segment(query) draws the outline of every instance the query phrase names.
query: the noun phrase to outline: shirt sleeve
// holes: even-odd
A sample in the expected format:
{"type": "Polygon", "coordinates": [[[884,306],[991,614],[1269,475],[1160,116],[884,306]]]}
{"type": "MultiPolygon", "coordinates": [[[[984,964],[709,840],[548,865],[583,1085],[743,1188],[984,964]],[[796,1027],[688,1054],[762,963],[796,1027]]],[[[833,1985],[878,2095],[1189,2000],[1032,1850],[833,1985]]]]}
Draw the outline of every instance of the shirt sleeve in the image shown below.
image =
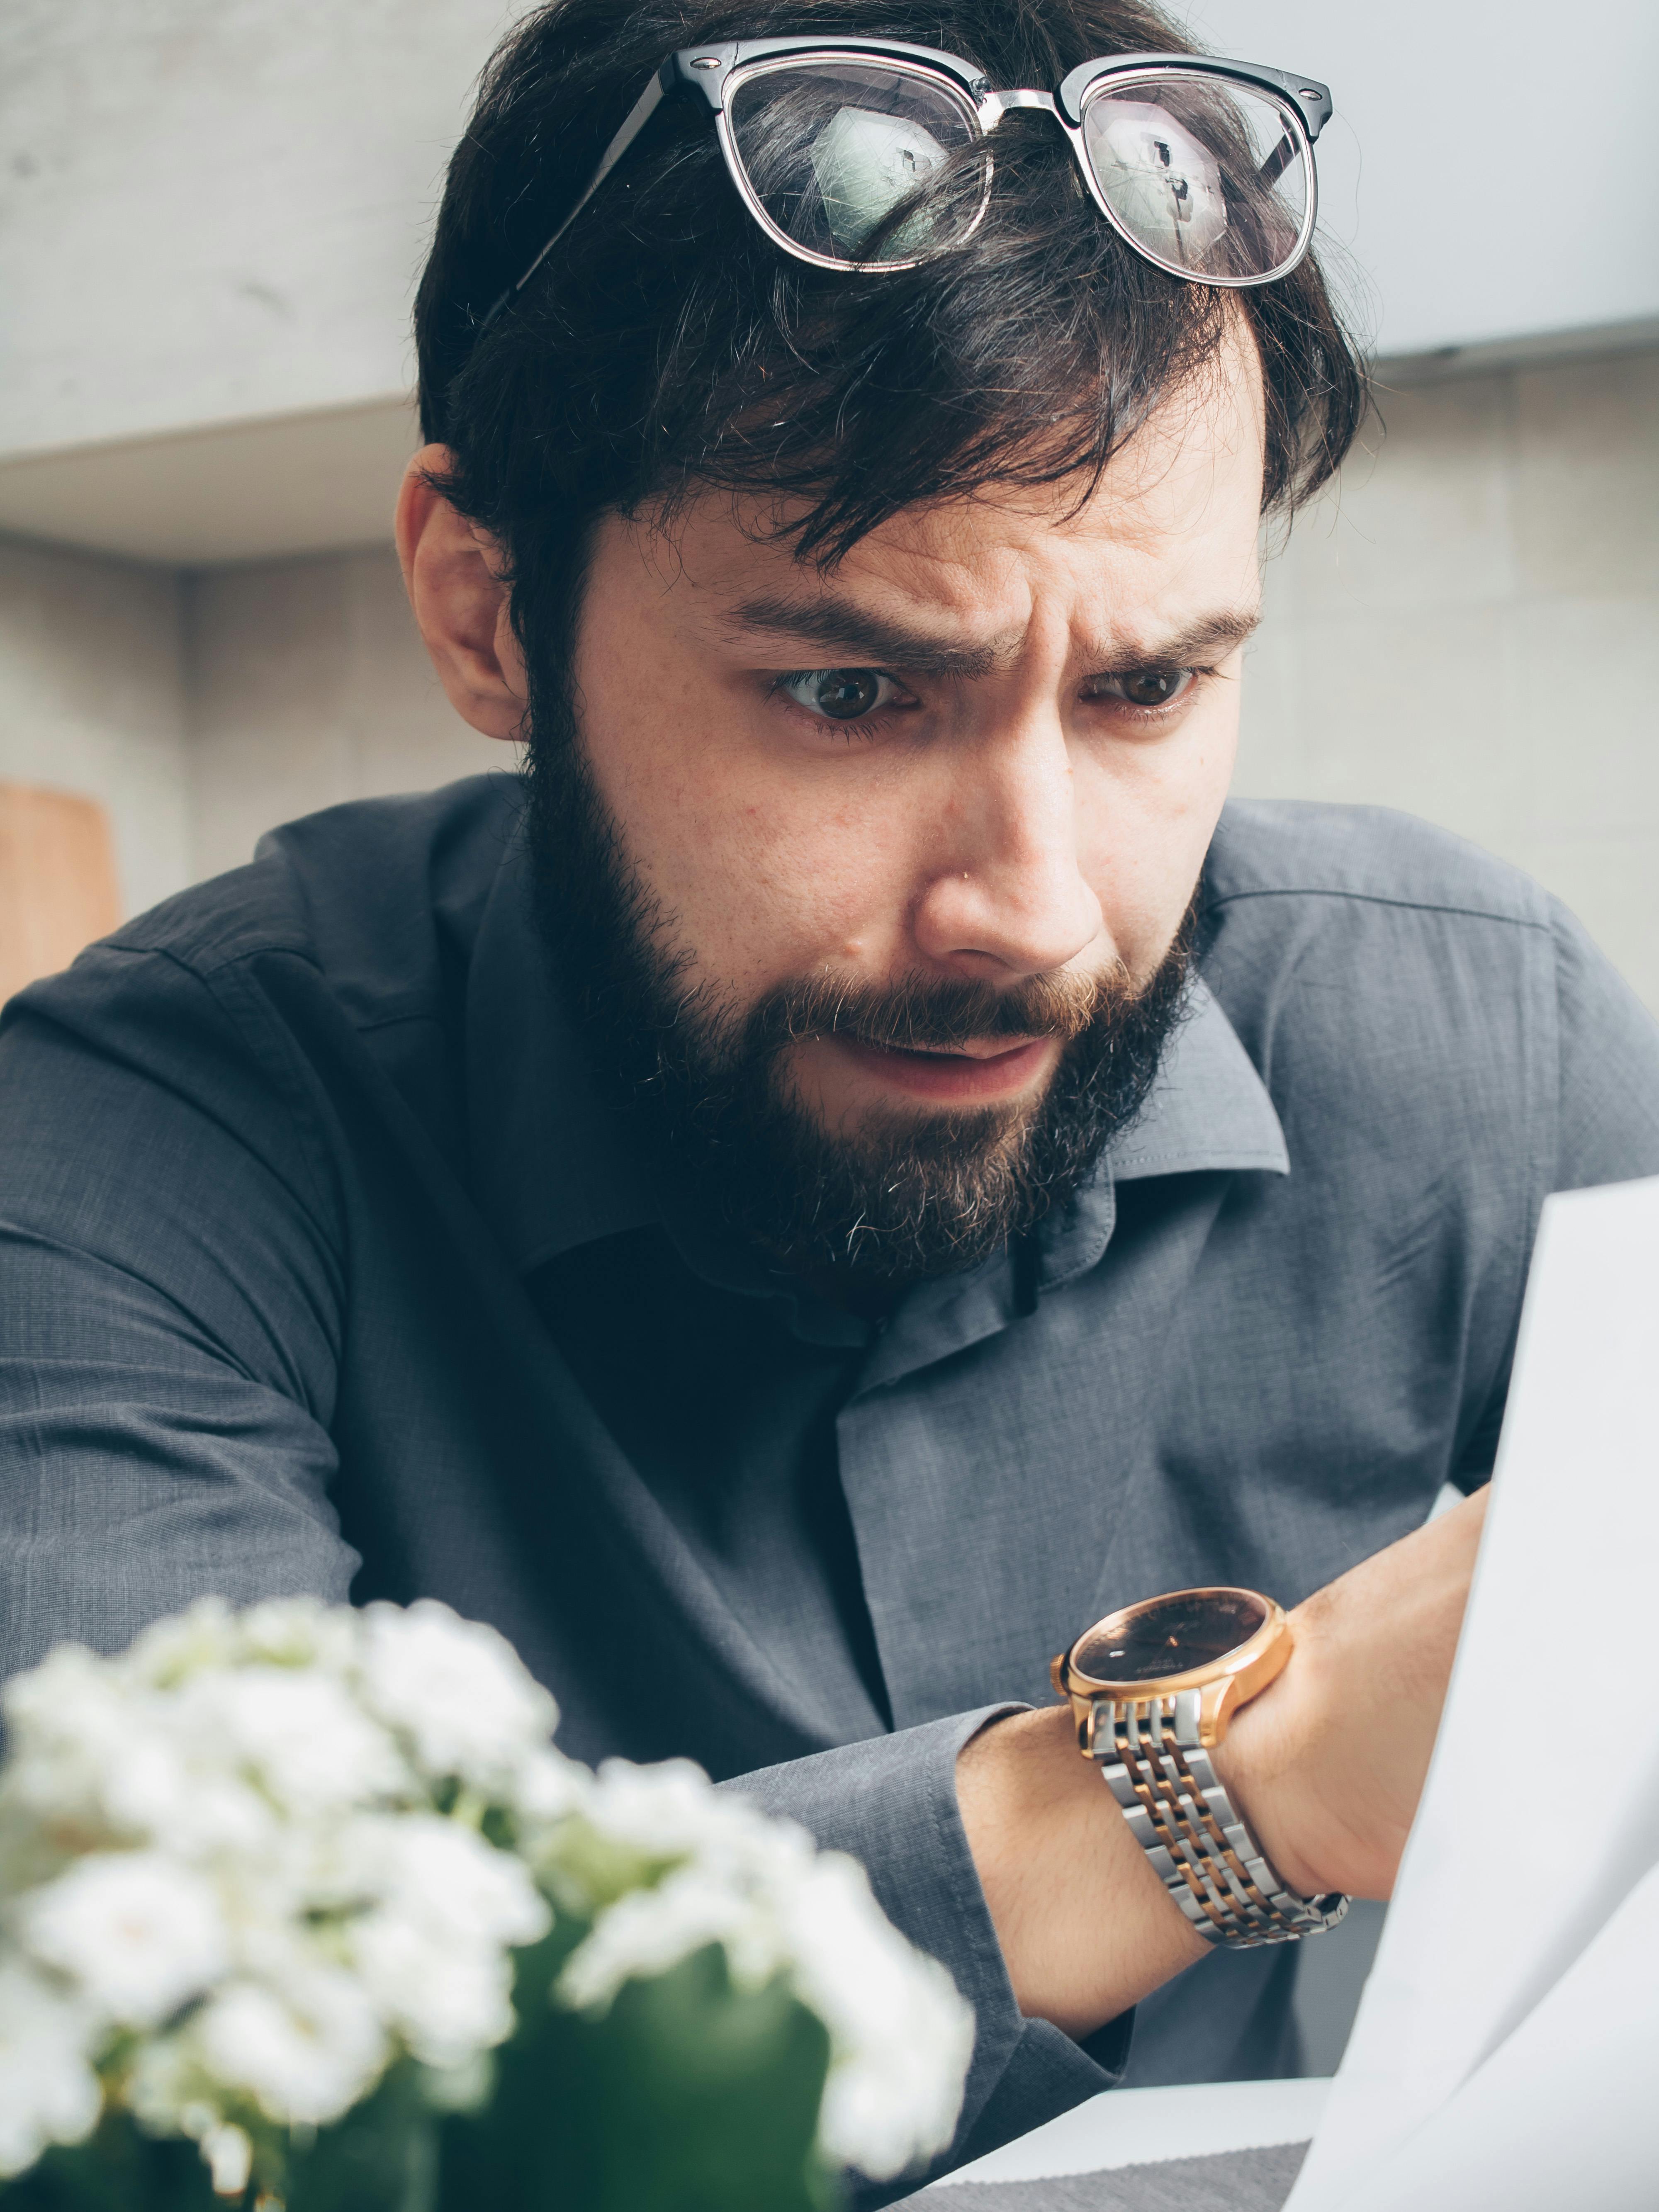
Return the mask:
{"type": "MultiPolygon", "coordinates": [[[[894,1923],[918,1947],[943,1961],[975,2012],[975,2042],[956,2141],[935,2172],[971,2160],[1117,2083],[1127,2059],[1133,2014],[1126,2014],[1081,2045],[1048,2021],[1025,2018],[1017,2004],[960,1816],[954,1778],[958,1751],[988,1721],[1018,1706],[1004,1705],[956,1716],[750,1773],[723,1784],[809,1829],[823,1847],[847,1850],[866,1865],[878,1900],[894,1923]]],[[[866,2185],[854,2194],[860,2212],[907,2194],[921,2185],[915,2175],[885,2186],[866,2185]]]]}
{"type": "Polygon", "coordinates": [[[1552,1190],[1571,1190],[1659,1175],[1659,1025],[1575,917],[1559,904],[1554,910],[1559,1057],[1559,1143],[1552,1190]]]}
{"type": "Polygon", "coordinates": [[[326,1177],[306,1148],[275,1039],[265,1059],[205,980],[163,953],[105,945],[11,1003],[0,1036],[0,1676],[31,1664],[65,1638],[114,1651],[146,1625],[210,1588],[240,1603],[283,1593],[344,1600],[356,1565],[328,1495],[336,1458],[330,1437],[341,1310],[339,1236],[326,1177]]]}
{"type": "MultiPolygon", "coordinates": [[[[1557,1047],[1554,1145],[1541,1200],[1547,1194],[1659,1176],[1659,1024],[1566,907],[1552,900],[1557,1047]]],[[[1500,1380],[1460,1459],[1455,1480],[1466,1492],[1479,1486],[1492,1471],[1502,1425],[1519,1318],[1517,1309],[1500,1380]]]]}

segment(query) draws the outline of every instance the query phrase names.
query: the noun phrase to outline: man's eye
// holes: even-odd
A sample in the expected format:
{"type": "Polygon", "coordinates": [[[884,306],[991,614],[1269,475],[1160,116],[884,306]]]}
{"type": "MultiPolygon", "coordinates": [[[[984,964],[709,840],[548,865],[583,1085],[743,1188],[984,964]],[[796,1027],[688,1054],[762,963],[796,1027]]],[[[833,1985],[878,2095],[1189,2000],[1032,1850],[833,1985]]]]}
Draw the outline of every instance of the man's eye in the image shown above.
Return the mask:
{"type": "Polygon", "coordinates": [[[1188,690],[1195,680],[1196,672],[1184,668],[1152,668],[1128,671],[1094,678],[1089,688],[1090,696],[1115,697],[1141,708],[1155,708],[1170,704],[1188,690]]]}
{"type": "Polygon", "coordinates": [[[838,668],[802,672],[781,678],[776,688],[805,710],[836,722],[852,722],[908,696],[892,678],[878,670],[860,668],[838,668]]]}

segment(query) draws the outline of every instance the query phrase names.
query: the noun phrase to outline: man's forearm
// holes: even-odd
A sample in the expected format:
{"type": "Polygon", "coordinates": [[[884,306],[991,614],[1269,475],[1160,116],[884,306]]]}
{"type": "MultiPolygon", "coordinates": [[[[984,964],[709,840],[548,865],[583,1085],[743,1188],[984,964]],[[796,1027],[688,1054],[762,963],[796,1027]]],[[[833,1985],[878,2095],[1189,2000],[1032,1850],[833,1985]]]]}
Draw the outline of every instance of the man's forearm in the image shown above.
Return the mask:
{"type": "MultiPolygon", "coordinates": [[[[1243,1707],[1214,1759],[1220,1779],[1283,1881],[1304,1896],[1339,1891],[1379,1899],[1389,1894],[1428,1765],[1458,1638],[1486,1504],[1485,1491],[1345,1574],[1291,1614],[1295,1644],[1289,1664],[1267,1690],[1243,1707]]],[[[963,1828],[1021,2012],[1081,2037],[1125,2011],[1203,1954],[1207,1946],[1164,1889],[1092,1763],[1079,1757],[1069,1706],[1003,1717],[981,1730],[958,1754],[956,1783],[963,1828]]]]}
{"type": "Polygon", "coordinates": [[[1021,2011],[1081,2039],[1135,2004],[1206,1952],[1207,1947],[1169,1896],[1093,1765],[1079,1757],[1069,1706],[1008,1716],[986,1728],[965,1747],[957,1761],[957,1793],[964,1827],[1021,2011]]]}

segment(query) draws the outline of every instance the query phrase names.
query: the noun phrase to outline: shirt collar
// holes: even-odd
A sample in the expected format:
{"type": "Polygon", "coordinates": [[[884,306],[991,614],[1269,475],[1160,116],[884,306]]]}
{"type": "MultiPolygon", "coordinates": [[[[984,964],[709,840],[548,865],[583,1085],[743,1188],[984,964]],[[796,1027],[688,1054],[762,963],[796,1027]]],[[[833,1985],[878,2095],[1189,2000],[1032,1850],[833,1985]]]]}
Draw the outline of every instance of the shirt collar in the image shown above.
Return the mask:
{"type": "Polygon", "coordinates": [[[1050,1291],[1090,1271],[1103,1256],[1116,1224],[1116,1188],[1128,1182],[1194,1172],[1244,1170],[1289,1174],[1290,1163],[1280,1122],[1270,1096],[1223,1009],[1199,975],[1190,983],[1182,1019],[1164,1047],[1152,1087],[1137,1118],[1109,1146],[1095,1175],[1065,1214],[1043,1225],[1038,1287],[1050,1291]]]}
{"type": "Polygon", "coordinates": [[[1115,1182],[1176,1173],[1219,1170],[1252,1170],[1288,1175],[1291,1166],[1283,1129],[1272,1098],[1226,1014],[1200,975],[1193,976],[1182,1018],[1164,1048],[1152,1089],[1139,1115],[1109,1147],[1107,1157],[1115,1182]]]}
{"type": "MultiPolygon", "coordinates": [[[[588,1073],[581,1042],[556,988],[533,910],[527,854],[520,830],[506,853],[474,946],[467,998],[466,1060],[473,1187],[483,1214],[515,1267],[523,1273],[584,1243],[661,1221],[663,1210],[619,1137],[588,1073]]],[[[1288,1174],[1291,1165],[1280,1121],[1266,1088],[1222,1007],[1200,976],[1194,979],[1183,1018],[1167,1045],[1148,1098],[1135,1121],[1108,1149],[1101,1170],[1051,1243],[1042,1276],[1047,1285],[1076,1273],[1086,1247],[1103,1250],[1111,1231],[1113,1184],[1159,1176],[1227,1169],[1288,1174]]]]}

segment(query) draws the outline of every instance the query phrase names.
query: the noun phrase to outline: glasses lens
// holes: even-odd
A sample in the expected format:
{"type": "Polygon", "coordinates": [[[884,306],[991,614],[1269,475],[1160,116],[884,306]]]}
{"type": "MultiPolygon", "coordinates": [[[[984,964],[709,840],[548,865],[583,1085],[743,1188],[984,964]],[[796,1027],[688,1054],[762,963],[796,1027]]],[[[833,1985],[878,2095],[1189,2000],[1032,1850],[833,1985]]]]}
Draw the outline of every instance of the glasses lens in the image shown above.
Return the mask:
{"type": "Polygon", "coordinates": [[[727,118],[732,143],[751,191],[769,222],[792,244],[833,262],[878,268],[910,261],[960,242],[972,229],[983,204],[987,183],[973,109],[940,83],[881,64],[826,60],[754,70],[743,75],[728,93],[727,118]]]}
{"type": "Polygon", "coordinates": [[[1311,153],[1301,121],[1287,104],[1263,92],[1194,71],[1111,79],[1087,100],[1082,120],[1085,150],[1102,192],[1125,230],[1150,258],[1176,273],[1207,280],[1261,281],[1285,272],[1305,248],[1312,197],[1311,153]]]}

